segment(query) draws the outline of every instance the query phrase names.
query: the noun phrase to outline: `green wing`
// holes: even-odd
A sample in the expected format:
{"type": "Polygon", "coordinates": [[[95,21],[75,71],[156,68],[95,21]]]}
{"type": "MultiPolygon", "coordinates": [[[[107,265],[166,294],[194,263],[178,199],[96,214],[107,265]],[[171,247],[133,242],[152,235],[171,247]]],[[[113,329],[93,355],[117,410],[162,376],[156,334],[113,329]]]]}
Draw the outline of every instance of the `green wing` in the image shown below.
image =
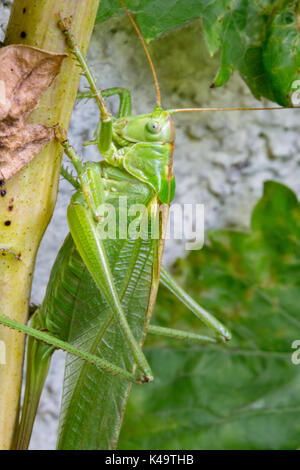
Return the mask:
{"type": "MultiPolygon", "coordinates": [[[[125,409],[130,387],[127,381],[104,373],[99,369],[69,355],[67,357],[59,432],[58,449],[112,449],[116,447],[123,414],[125,409]]],[[[115,323],[112,313],[99,291],[74,247],[73,252],[68,262],[73,272],[72,280],[73,292],[69,292],[74,301],[68,338],[69,342],[93,353],[128,370],[132,370],[134,363],[131,353],[125,342],[119,326],[115,323]]],[[[105,248],[116,286],[131,328],[137,340],[142,342],[146,325],[149,320],[149,305],[153,283],[157,284],[155,277],[158,267],[158,240],[143,240],[139,239],[105,240],[105,248]]],[[[107,178],[107,203],[113,204],[117,212],[119,212],[119,196],[127,196],[129,207],[132,203],[151,205],[154,200],[154,193],[149,187],[122,171],[103,164],[103,168],[107,178]]],[[[57,322],[57,314],[53,311],[53,319],[48,315],[47,326],[54,326],[53,321],[57,322]]]]}

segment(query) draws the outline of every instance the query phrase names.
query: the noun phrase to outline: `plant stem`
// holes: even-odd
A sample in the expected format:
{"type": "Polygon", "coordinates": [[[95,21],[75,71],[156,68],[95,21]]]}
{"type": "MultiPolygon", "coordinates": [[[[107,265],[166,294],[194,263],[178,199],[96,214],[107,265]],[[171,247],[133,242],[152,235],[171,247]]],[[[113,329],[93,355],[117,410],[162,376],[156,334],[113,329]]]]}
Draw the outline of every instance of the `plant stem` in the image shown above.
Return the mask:
{"type": "MultiPolygon", "coordinates": [[[[0,244],[9,247],[21,257],[22,262],[9,255],[0,257],[0,287],[1,311],[7,316],[21,323],[26,323],[27,319],[32,279],[37,250],[44,232],[52,215],[56,199],[62,153],[60,145],[53,141],[25,168],[6,183],[6,196],[0,199],[0,244]],[[13,205],[13,210],[8,212],[8,204],[13,205]],[[10,225],[3,224],[7,220],[11,221],[10,225]]],[[[54,52],[62,52],[66,50],[64,37],[57,26],[60,13],[66,17],[72,16],[72,30],[83,53],[86,54],[99,2],[94,0],[15,0],[13,5],[4,45],[19,43],[30,45],[54,52]]],[[[0,449],[8,449],[11,443],[14,427],[18,414],[24,344],[24,334],[0,327],[0,340],[4,342],[6,349],[6,365],[0,365],[0,449]]],[[[47,91],[32,116],[32,122],[50,125],[58,124],[67,129],[75,100],[80,78],[80,70],[73,58],[69,57],[64,62],[61,72],[51,89],[47,91]]]]}

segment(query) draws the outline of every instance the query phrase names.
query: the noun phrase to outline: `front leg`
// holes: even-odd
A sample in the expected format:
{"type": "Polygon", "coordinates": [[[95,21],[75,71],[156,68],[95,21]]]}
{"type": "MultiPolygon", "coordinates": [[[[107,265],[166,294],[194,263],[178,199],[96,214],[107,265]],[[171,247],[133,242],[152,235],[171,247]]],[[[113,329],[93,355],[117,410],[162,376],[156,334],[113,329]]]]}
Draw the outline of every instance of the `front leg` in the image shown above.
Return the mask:
{"type": "MultiPolygon", "coordinates": [[[[129,372],[109,362],[82,349],[80,349],[48,333],[17,322],[5,316],[0,315],[0,324],[7,327],[18,331],[27,335],[37,341],[36,345],[40,344],[40,342],[49,346],[50,347],[43,350],[50,354],[56,349],[60,349],[75,356],[96,366],[113,375],[119,376],[131,382],[141,383],[133,377],[129,372]]],[[[40,356],[44,356],[42,352],[40,356]]]]}
{"type": "Polygon", "coordinates": [[[112,142],[112,117],[104,101],[101,91],[98,89],[96,81],[88,64],[81,52],[74,37],[71,32],[71,20],[61,18],[58,24],[66,39],[66,41],[70,49],[76,58],[89,84],[93,96],[98,106],[100,111],[101,125],[99,133],[97,137],[97,142],[99,150],[102,153],[109,150],[112,142]]]}
{"type": "MultiPolygon", "coordinates": [[[[119,87],[113,87],[107,89],[101,90],[101,94],[104,98],[109,97],[116,95],[119,95],[120,101],[119,109],[118,114],[118,118],[123,117],[130,116],[132,111],[131,100],[131,94],[129,90],[125,88],[119,87]]],[[[96,95],[91,92],[80,92],[76,95],[78,100],[87,99],[95,99],[96,95]]]]}

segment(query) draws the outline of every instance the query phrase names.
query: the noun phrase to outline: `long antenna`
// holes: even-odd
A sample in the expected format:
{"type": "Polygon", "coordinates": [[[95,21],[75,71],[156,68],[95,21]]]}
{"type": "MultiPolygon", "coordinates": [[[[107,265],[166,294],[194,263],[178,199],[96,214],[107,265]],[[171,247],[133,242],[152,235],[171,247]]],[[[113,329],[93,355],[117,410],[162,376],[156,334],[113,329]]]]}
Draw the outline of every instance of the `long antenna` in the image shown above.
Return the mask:
{"type": "Polygon", "coordinates": [[[119,0],[130,20],[140,40],[145,52],[152,72],[154,80],[156,90],[157,100],[157,104],[161,105],[161,98],[159,85],[155,69],[148,49],[146,43],[140,30],[128,9],[123,0],[119,0]]]}
{"type": "Polygon", "coordinates": [[[300,108],[300,106],[287,106],[285,107],[276,106],[272,107],[245,107],[223,108],[183,108],[167,110],[169,114],[173,114],[183,112],[193,112],[212,111],[242,111],[246,110],[250,111],[251,110],[255,111],[266,110],[295,109],[300,108]]]}

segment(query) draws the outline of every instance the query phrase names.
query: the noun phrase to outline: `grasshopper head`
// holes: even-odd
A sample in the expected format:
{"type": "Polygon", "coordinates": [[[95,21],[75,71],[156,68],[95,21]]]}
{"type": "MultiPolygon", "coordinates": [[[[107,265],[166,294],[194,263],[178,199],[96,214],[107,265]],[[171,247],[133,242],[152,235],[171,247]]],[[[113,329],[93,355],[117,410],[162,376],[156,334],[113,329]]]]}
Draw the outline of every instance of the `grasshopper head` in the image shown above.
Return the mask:
{"type": "Polygon", "coordinates": [[[165,111],[159,106],[157,106],[153,113],[143,115],[126,117],[117,119],[114,124],[114,129],[119,136],[126,141],[134,143],[139,142],[149,142],[170,143],[174,143],[174,129],[172,120],[169,113],[165,111]]]}

